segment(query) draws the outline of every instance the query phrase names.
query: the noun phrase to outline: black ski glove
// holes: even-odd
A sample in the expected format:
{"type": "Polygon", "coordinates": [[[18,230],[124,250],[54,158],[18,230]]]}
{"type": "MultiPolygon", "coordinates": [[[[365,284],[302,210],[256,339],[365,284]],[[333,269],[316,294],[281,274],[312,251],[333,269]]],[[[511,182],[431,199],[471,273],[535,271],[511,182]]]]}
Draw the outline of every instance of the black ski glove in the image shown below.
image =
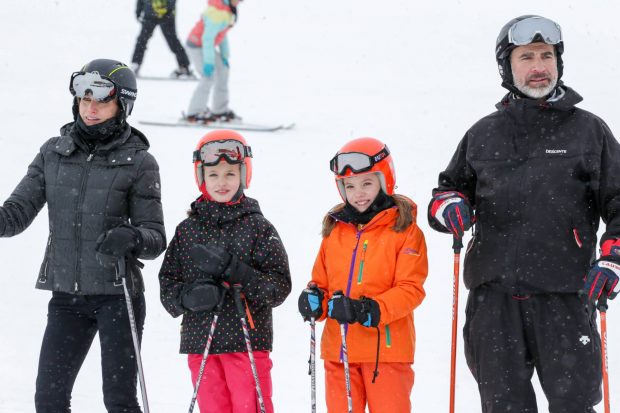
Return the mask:
{"type": "Polygon", "coordinates": [[[360,297],[360,299],[352,299],[343,295],[341,291],[337,291],[328,302],[328,316],[343,324],[359,323],[366,327],[374,327],[378,326],[380,319],[380,311],[378,303],[374,300],[366,297],[360,297]]]}
{"type": "Polygon", "coordinates": [[[308,321],[312,318],[319,319],[323,313],[323,309],[322,306],[324,298],[324,293],[314,283],[310,283],[307,288],[303,290],[298,299],[298,308],[305,322],[308,321]]]}
{"type": "Polygon", "coordinates": [[[253,277],[253,268],[239,260],[235,255],[229,253],[223,248],[214,244],[201,245],[203,244],[195,244],[190,251],[190,256],[199,269],[216,279],[220,279],[231,284],[237,284],[246,285],[253,277]]]}
{"type": "Polygon", "coordinates": [[[185,285],[180,296],[180,304],[186,309],[193,312],[206,311],[210,311],[217,307],[221,297],[220,287],[215,284],[212,280],[206,279],[200,279],[192,283],[185,285]]]}
{"type": "Polygon", "coordinates": [[[96,243],[96,257],[98,262],[102,265],[107,267],[115,263],[118,258],[123,257],[131,256],[138,250],[141,243],[141,236],[139,231],[133,226],[124,224],[120,226],[113,228],[99,236],[96,243]]]}

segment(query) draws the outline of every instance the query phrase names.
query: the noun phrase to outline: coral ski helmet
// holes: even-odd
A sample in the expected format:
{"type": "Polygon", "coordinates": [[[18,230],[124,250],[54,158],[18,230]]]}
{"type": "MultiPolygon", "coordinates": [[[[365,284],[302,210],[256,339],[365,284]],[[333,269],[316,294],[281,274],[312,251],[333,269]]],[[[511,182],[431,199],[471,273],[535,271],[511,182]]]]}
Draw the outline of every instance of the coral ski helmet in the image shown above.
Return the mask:
{"type": "Polygon", "coordinates": [[[203,166],[212,166],[216,165],[223,160],[231,164],[240,164],[241,182],[241,188],[245,189],[249,188],[252,175],[252,152],[245,139],[237,132],[230,130],[213,130],[202,137],[198,143],[193,154],[194,172],[197,185],[205,197],[209,198],[206,189],[204,178],[204,170],[203,166]]]}
{"type": "Polygon", "coordinates": [[[69,90],[74,97],[73,112],[75,118],[78,114],[78,98],[82,98],[88,94],[94,99],[102,102],[106,102],[114,98],[118,100],[120,108],[120,116],[123,121],[131,114],[134,103],[137,97],[137,83],[135,75],[131,69],[126,65],[118,61],[109,59],[96,59],[83,66],[81,70],[72,74],[71,77],[69,90]]]}
{"type": "Polygon", "coordinates": [[[384,143],[374,138],[368,137],[361,137],[353,140],[345,144],[330,161],[330,170],[334,173],[337,186],[342,199],[346,201],[346,195],[343,180],[345,178],[370,173],[374,173],[378,175],[382,190],[388,195],[393,195],[395,186],[395,171],[393,161],[388,148],[384,143]]]}
{"type": "Polygon", "coordinates": [[[511,20],[502,27],[496,41],[496,46],[495,53],[499,71],[503,81],[502,86],[514,92],[514,83],[510,61],[510,54],[514,48],[536,42],[542,42],[554,46],[556,53],[558,76],[558,82],[561,78],[563,73],[563,67],[562,54],[564,50],[563,38],[561,28],[556,22],[541,16],[533,15],[524,15],[511,20]]]}

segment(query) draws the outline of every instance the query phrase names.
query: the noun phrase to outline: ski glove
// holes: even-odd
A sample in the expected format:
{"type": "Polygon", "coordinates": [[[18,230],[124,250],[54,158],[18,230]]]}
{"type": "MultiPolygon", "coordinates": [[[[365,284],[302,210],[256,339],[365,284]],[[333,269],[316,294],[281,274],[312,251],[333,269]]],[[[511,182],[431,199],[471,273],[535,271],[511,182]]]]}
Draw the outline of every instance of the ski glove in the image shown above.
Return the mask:
{"type": "Polygon", "coordinates": [[[215,68],[213,64],[211,64],[207,63],[203,65],[203,73],[205,77],[209,77],[213,75],[215,68]]]}
{"type": "Polygon", "coordinates": [[[473,211],[467,200],[461,193],[454,191],[448,192],[441,192],[434,195],[431,207],[431,215],[457,238],[462,238],[464,234],[472,225],[472,219],[473,211]]]}
{"type": "Polygon", "coordinates": [[[602,255],[600,259],[594,264],[588,273],[585,280],[584,289],[588,296],[592,300],[598,300],[603,293],[606,293],[609,299],[614,299],[620,291],[620,239],[613,239],[604,242],[601,247],[602,255]]]}
{"type": "Polygon", "coordinates": [[[372,299],[364,297],[360,297],[360,299],[353,299],[345,296],[340,292],[336,292],[332,298],[328,302],[328,316],[336,320],[339,324],[352,323],[359,323],[366,327],[374,327],[378,326],[380,319],[380,311],[378,303],[372,299]]]}
{"type": "Polygon", "coordinates": [[[219,288],[212,280],[204,279],[200,279],[192,283],[186,285],[183,289],[180,296],[180,300],[182,307],[192,312],[207,311],[213,310],[219,303],[222,293],[219,288]]]}
{"type": "Polygon", "coordinates": [[[107,267],[113,265],[117,260],[117,258],[131,256],[139,247],[141,243],[141,236],[139,231],[133,226],[125,224],[111,229],[99,236],[96,242],[96,258],[100,265],[107,267]]]}
{"type": "Polygon", "coordinates": [[[307,288],[303,290],[298,299],[298,308],[305,322],[308,321],[312,318],[319,319],[323,313],[322,302],[323,304],[324,295],[323,291],[317,287],[315,283],[310,283],[307,288]]]}
{"type": "Polygon", "coordinates": [[[217,279],[233,284],[237,284],[246,285],[253,277],[253,268],[239,260],[235,255],[229,253],[223,248],[214,244],[201,245],[203,244],[196,244],[191,248],[190,255],[195,264],[200,270],[217,279]]]}

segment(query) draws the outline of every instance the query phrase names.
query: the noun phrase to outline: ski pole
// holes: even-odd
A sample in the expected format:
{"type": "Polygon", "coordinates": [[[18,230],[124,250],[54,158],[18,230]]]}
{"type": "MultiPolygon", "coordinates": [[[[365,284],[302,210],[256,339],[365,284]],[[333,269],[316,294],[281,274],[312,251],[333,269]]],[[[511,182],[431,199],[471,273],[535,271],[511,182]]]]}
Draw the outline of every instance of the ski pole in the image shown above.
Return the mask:
{"type": "Polygon", "coordinates": [[[236,283],[233,287],[233,295],[239,317],[242,325],[243,333],[254,379],[256,387],[257,396],[260,408],[260,413],[266,413],[265,405],[261,389],[255,361],[253,354],[248,327],[246,322],[244,310],[240,294],[242,286],[236,283]]]}
{"type": "Polygon", "coordinates": [[[602,349],[602,359],[603,381],[604,403],[604,407],[605,413],[610,413],[609,381],[608,370],[607,341],[607,327],[606,312],[608,307],[607,304],[607,296],[604,291],[598,301],[597,307],[600,314],[601,331],[602,349]]]}
{"type": "Polygon", "coordinates": [[[459,288],[460,258],[460,251],[463,246],[461,237],[454,236],[453,239],[454,262],[453,283],[453,294],[452,317],[452,328],[451,351],[450,389],[450,413],[454,413],[455,403],[455,387],[456,365],[457,341],[458,308],[459,288]]]}
{"type": "Polygon", "coordinates": [[[226,295],[228,291],[228,284],[222,283],[226,290],[222,294],[219,302],[216,308],[211,324],[200,367],[198,376],[194,386],[194,390],[192,398],[189,409],[189,413],[192,413],[196,402],[198,391],[199,389],[209,353],[209,351],[217,324],[218,319],[222,309],[226,295]]]}
{"type": "MultiPolygon", "coordinates": [[[[344,367],[345,381],[346,395],[347,397],[348,413],[353,413],[353,405],[351,392],[350,369],[348,359],[348,353],[346,337],[345,323],[340,324],[341,341],[342,345],[341,350],[342,359],[344,367]]],[[[339,290],[334,292],[332,299],[342,299],[344,296],[342,291],[339,290]]]]}
{"type": "Polygon", "coordinates": [[[137,329],[133,306],[126,282],[127,271],[126,266],[126,257],[118,257],[117,266],[117,274],[122,280],[123,287],[132,336],[138,370],[141,391],[144,409],[144,413],[149,413],[150,411],[148,401],[143,369],[141,357],[140,346],[138,339],[137,329]]]}
{"type": "Polygon", "coordinates": [[[315,326],[315,318],[311,316],[310,321],[310,328],[311,332],[310,345],[310,359],[309,361],[310,365],[310,369],[309,373],[311,376],[311,412],[314,413],[316,412],[316,364],[315,353],[316,349],[315,334],[316,327],[315,326]]]}

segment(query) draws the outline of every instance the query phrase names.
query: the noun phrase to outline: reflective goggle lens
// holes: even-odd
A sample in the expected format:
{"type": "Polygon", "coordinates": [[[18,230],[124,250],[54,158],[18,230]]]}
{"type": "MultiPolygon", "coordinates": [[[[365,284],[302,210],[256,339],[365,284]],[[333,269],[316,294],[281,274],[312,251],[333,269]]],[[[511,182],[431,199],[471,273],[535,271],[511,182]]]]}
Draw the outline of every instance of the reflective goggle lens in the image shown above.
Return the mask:
{"type": "Polygon", "coordinates": [[[560,26],[548,19],[540,17],[530,17],[514,24],[510,29],[508,33],[508,37],[509,43],[519,46],[530,44],[538,34],[539,34],[544,42],[551,45],[555,45],[559,43],[563,40],[560,26]]]}
{"type": "Polygon", "coordinates": [[[101,102],[107,102],[113,99],[116,95],[116,91],[114,83],[108,79],[101,77],[98,73],[84,72],[77,72],[72,75],[70,87],[70,90],[73,95],[79,98],[83,98],[87,96],[101,102]]]}
{"type": "Polygon", "coordinates": [[[193,161],[201,161],[204,165],[211,166],[216,165],[224,157],[228,163],[235,164],[242,163],[246,157],[252,157],[251,148],[248,146],[244,146],[241,142],[234,140],[224,140],[222,141],[216,141],[208,142],[205,144],[198,150],[194,152],[193,161]]]}
{"type": "Polygon", "coordinates": [[[354,173],[359,173],[367,171],[371,169],[373,165],[377,163],[389,155],[389,151],[386,145],[380,152],[372,156],[362,153],[357,152],[341,153],[336,155],[330,162],[330,168],[332,172],[338,175],[344,175],[347,168],[348,168],[354,173]]]}

